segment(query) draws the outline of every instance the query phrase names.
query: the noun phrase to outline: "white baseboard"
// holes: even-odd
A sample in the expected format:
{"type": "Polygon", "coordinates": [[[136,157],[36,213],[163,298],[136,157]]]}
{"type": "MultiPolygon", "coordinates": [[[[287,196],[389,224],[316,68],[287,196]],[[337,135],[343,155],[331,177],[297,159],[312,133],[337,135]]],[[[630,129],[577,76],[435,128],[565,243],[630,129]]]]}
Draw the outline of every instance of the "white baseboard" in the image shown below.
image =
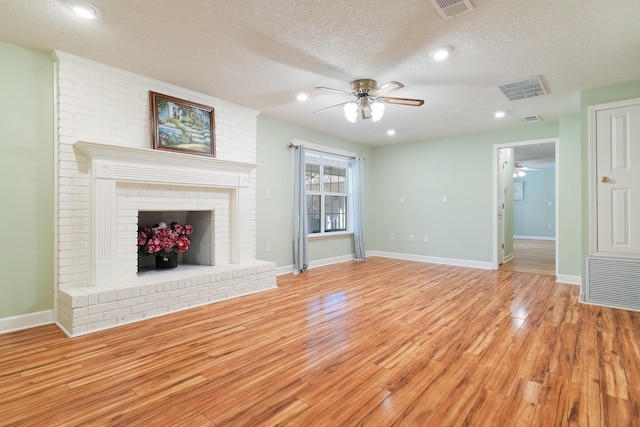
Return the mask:
{"type": "Polygon", "coordinates": [[[32,313],[0,319],[0,334],[35,327],[54,323],[54,314],[52,309],[44,311],[32,313]]]}
{"type": "Polygon", "coordinates": [[[535,240],[546,240],[555,241],[556,237],[535,236],[534,236],[514,235],[513,238],[516,239],[535,240]]]}
{"type": "MultiPolygon", "coordinates": [[[[374,250],[366,253],[367,257],[375,256],[405,260],[430,263],[457,266],[493,270],[493,263],[478,261],[426,256],[402,253],[398,253],[374,250]]],[[[323,259],[310,262],[310,269],[323,266],[330,265],[354,260],[353,255],[346,255],[337,257],[323,259]]],[[[558,274],[556,278],[557,282],[562,283],[579,285],[583,284],[581,276],[564,275],[558,274]]],[[[276,275],[292,274],[293,269],[293,264],[276,268],[276,275]]],[[[510,258],[506,259],[505,262],[513,258],[513,254],[510,258]]]]}
{"type": "Polygon", "coordinates": [[[515,255],[512,253],[506,256],[505,257],[502,263],[504,264],[505,263],[509,262],[515,258],[515,255]]]}
{"type": "Polygon", "coordinates": [[[402,253],[397,253],[382,251],[372,251],[367,252],[367,256],[377,256],[405,260],[438,264],[485,269],[493,269],[493,262],[487,262],[468,260],[426,256],[402,253]]]}
{"type": "Polygon", "coordinates": [[[293,270],[293,265],[286,265],[288,266],[278,267],[276,269],[276,276],[278,276],[286,274],[292,274],[293,270]]]}
{"type": "Polygon", "coordinates": [[[558,274],[556,277],[556,282],[570,284],[577,285],[581,285],[582,283],[582,277],[580,276],[566,275],[558,274]]]}
{"type": "MultiPolygon", "coordinates": [[[[345,255],[336,257],[322,259],[309,262],[309,269],[340,263],[354,260],[354,254],[345,255]]],[[[278,267],[276,270],[276,275],[291,274],[293,271],[293,265],[287,265],[289,266],[278,267]]]]}

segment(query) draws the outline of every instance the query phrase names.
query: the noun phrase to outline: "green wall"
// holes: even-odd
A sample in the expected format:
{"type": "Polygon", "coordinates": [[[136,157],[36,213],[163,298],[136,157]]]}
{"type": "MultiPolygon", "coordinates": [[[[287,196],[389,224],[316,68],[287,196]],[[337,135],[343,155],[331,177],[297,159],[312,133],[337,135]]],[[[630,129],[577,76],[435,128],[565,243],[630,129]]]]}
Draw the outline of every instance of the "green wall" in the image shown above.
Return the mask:
{"type": "Polygon", "coordinates": [[[491,262],[493,258],[493,145],[499,144],[553,137],[558,136],[558,123],[548,123],[520,129],[469,135],[437,140],[378,147],[374,149],[374,174],[369,185],[377,189],[373,209],[374,225],[372,245],[375,249],[383,251],[484,262],[491,262]],[[413,243],[408,238],[411,234],[417,237],[413,243]],[[429,235],[429,243],[424,242],[424,235],[429,235]],[[394,240],[389,239],[392,232],[396,235],[394,240]],[[443,202],[443,196],[447,197],[447,203],[443,202]],[[404,196],[404,203],[399,202],[404,196]]]}
{"type": "Polygon", "coordinates": [[[516,178],[515,181],[519,181],[523,182],[524,194],[523,200],[517,200],[513,202],[513,216],[514,220],[513,233],[516,236],[555,237],[555,230],[556,226],[555,215],[555,168],[546,168],[536,171],[528,171],[525,176],[516,178]]]}
{"type": "Polygon", "coordinates": [[[588,222],[588,218],[581,218],[581,188],[582,184],[581,145],[581,122],[579,113],[561,118],[559,125],[559,143],[556,148],[558,161],[557,169],[558,201],[558,216],[557,220],[558,226],[556,238],[558,266],[558,271],[562,274],[582,276],[582,260],[580,248],[582,244],[581,229],[583,222],[588,222]]]}
{"type": "MultiPolygon", "coordinates": [[[[293,262],[293,154],[286,146],[295,139],[357,153],[365,159],[365,182],[372,173],[370,161],[371,148],[332,137],[304,128],[261,115],[258,119],[257,130],[257,161],[260,165],[257,170],[257,201],[256,205],[257,217],[257,258],[261,260],[275,261],[278,267],[291,266],[293,262]],[[271,252],[266,251],[267,242],[271,244],[271,252]],[[266,194],[269,190],[272,198],[267,200],[266,194]]],[[[352,236],[332,237],[309,239],[309,262],[336,257],[348,256],[354,253],[352,236]]],[[[370,188],[365,183],[365,235],[367,237],[370,223],[368,213],[370,188]]],[[[365,237],[365,245],[367,249],[372,248],[365,237]]]]}
{"type": "Polygon", "coordinates": [[[0,121],[2,125],[2,135],[0,139],[0,198],[2,205],[0,212],[0,222],[3,226],[3,243],[0,247],[0,318],[9,317],[53,309],[54,269],[54,183],[53,73],[52,59],[47,55],[0,42],[0,121]]]}
{"type": "MultiPolygon", "coordinates": [[[[258,117],[258,144],[257,201],[257,259],[275,261],[279,267],[292,265],[292,153],[285,147],[293,138],[356,152],[366,157],[365,184],[365,249],[401,254],[455,259],[490,263],[493,258],[493,145],[499,144],[559,137],[559,195],[572,195],[572,206],[560,202],[558,271],[562,275],[581,276],[580,247],[580,155],[580,139],[579,114],[553,122],[522,128],[436,140],[372,147],[355,144],[263,116],[258,117]],[[266,252],[266,243],[271,243],[272,251],[266,252]],[[271,191],[271,200],[266,199],[266,191],[271,191]],[[572,175],[565,179],[562,170],[572,175]],[[409,235],[415,235],[415,241],[409,241],[409,235]],[[442,196],[447,196],[447,203],[442,202],[442,196]],[[392,232],[396,239],[389,239],[392,232]],[[426,235],[430,242],[423,242],[426,235]]],[[[310,261],[351,255],[353,251],[351,237],[312,240],[310,244],[310,261]]]]}

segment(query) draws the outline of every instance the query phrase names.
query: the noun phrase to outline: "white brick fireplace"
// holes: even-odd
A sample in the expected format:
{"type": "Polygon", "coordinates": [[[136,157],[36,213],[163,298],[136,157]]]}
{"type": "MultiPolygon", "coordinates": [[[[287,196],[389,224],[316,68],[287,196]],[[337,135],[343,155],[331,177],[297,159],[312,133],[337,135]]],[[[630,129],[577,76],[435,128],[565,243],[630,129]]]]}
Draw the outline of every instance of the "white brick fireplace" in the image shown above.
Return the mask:
{"type": "Polygon", "coordinates": [[[233,297],[275,288],[275,263],[255,260],[255,158],[256,112],[220,100],[56,51],[57,66],[58,160],[57,202],[58,206],[58,282],[56,286],[56,321],[67,334],[74,336],[233,297]],[[150,149],[148,90],[215,106],[216,158],[150,149]],[[140,211],[170,212],[190,212],[199,219],[197,226],[204,236],[199,236],[200,251],[194,246],[189,250],[201,254],[190,258],[175,269],[154,271],[139,268],[137,248],[137,231],[139,227],[153,224],[139,224],[140,211]],[[211,215],[194,215],[204,211],[211,215]]]}

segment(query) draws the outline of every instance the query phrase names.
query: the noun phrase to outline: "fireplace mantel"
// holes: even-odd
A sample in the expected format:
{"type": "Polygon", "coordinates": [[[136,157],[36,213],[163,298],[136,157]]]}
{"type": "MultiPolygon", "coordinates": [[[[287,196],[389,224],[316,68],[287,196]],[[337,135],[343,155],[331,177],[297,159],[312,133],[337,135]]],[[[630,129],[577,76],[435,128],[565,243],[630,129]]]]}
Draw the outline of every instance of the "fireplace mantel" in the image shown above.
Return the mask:
{"type": "Polygon", "coordinates": [[[231,208],[231,263],[235,264],[250,261],[248,235],[248,214],[250,203],[250,175],[258,164],[229,161],[203,156],[177,153],[164,150],[142,149],[94,142],[78,141],[74,145],[75,152],[87,159],[84,163],[89,170],[90,212],[90,285],[95,286],[112,285],[115,279],[117,257],[115,252],[114,229],[114,219],[117,213],[116,192],[118,183],[136,183],[171,186],[183,186],[230,189],[232,193],[231,208]]]}
{"type": "Polygon", "coordinates": [[[123,181],[133,182],[162,183],[173,185],[201,185],[210,187],[212,183],[217,187],[244,187],[248,185],[249,173],[259,164],[223,160],[205,156],[186,154],[164,150],[134,148],[108,144],[82,141],[77,141],[74,145],[75,151],[90,158],[92,173],[98,178],[110,178],[123,181]]]}

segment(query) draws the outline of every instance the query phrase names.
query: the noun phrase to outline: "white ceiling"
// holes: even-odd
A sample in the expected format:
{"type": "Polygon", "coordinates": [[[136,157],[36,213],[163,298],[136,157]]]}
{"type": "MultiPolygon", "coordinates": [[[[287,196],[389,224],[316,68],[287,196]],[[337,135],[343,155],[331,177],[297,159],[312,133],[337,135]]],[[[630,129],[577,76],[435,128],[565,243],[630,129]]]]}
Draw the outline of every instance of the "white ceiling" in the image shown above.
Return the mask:
{"type": "Polygon", "coordinates": [[[156,0],[152,1],[91,0],[102,12],[100,19],[85,22],[72,14],[64,0],[0,0],[0,40],[45,52],[56,49],[147,76],[262,111],[266,115],[349,140],[372,145],[436,138],[520,126],[537,126],[520,121],[523,116],[538,114],[546,123],[567,114],[579,112],[579,91],[640,78],[640,0],[471,0],[476,10],[444,21],[428,0],[232,0],[156,0]],[[387,105],[384,118],[375,123],[370,120],[348,123],[340,108],[315,115],[311,112],[349,99],[344,95],[313,90],[316,85],[348,90],[351,79],[372,78],[381,84],[394,79],[406,85],[388,96],[426,99],[423,107],[387,105]],[[540,74],[550,95],[509,102],[496,86],[540,74]],[[428,50],[444,44],[455,47],[450,59],[441,63],[429,59],[428,50]],[[509,111],[507,117],[496,121],[491,112],[500,109],[509,111]],[[312,95],[306,102],[296,101],[295,95],[302,90],[312,95]],[[392,138],[385,134],[390,127],[398,132],[392,138]]]}

